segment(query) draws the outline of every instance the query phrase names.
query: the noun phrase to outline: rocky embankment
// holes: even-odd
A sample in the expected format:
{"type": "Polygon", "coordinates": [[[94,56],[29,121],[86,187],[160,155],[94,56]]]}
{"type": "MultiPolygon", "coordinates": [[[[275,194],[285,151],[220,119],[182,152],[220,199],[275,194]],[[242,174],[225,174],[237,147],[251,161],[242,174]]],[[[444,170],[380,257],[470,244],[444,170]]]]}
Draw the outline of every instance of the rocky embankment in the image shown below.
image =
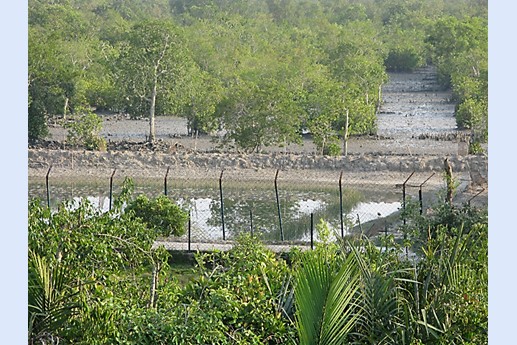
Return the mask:
{"type": "MultiPolygon", "coordinates": [[[[383,155],[371,154],[349,155],[345,157],[335,157],[304,154],[283,154],[279,153],[259,154],[245,154],[182,152],[162,152],[146,150],[138,151],[116,151],[98,152],[78,150],[29,149],[28,155],[29,167],[29,176],[44,176],[52,165],[52,176],[105,176],[115,169],[128,176],[156,178],[163,177],[164,170],[170,167],[177,177],[190,178],[204,178],[222,171],[237,171],[249,177],[267,171],[279,169],[283,171],[300,171],[321,176],[328,174],[334,175],[341,171],[354,174],[375,176],[376,180],[384,177],[409,175],[413,171],[422,173],[427,172],[442,173],[445,157],[439,156],[383,155]]],[[[486,183],[488,172],[488,158],[483,155],[456,156],[448,157],[454,172],[469,177],[476,185],[486,183]]]]}

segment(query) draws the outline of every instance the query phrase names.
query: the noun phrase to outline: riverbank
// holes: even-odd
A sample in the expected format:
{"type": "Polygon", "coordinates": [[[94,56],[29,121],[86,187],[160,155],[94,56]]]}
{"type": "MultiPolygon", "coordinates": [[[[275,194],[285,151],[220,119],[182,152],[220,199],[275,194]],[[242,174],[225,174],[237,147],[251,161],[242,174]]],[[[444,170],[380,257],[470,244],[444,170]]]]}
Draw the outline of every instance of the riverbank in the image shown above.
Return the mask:
{"type": "MultiPolygon", "coordinates": [[[[321,156],[312,154],[283,154],[279,153],[259,154],[206,153],[196,152],[139,152],[129,151],[99,152],[79,150],[62,150],[28,149],[29,179],[42,178],[51,170],[51,176],[55,179],[107,178],[115,171],[118,176],[126,176],[134,178],[162,179],[169,169],[169,176],[176,180],[217,180],[223,170],[226,181],[272,181],[278,169],[280,180],[303,184],[308,183],[335,183],[341,174],[346,184],[370,184],[392,186],[403,183],[413,172],[412,183],[420,183],[433,174],[433,178],[426,182],[427,186],[442,185],[443,156],[386,155],[370,154],[355,154],[344,157],[321,156]]],[[[486,186],[488,171],[488,158],[483,155],[456,156],[448,156],[456,179],[473,191],[486,186]]]]}

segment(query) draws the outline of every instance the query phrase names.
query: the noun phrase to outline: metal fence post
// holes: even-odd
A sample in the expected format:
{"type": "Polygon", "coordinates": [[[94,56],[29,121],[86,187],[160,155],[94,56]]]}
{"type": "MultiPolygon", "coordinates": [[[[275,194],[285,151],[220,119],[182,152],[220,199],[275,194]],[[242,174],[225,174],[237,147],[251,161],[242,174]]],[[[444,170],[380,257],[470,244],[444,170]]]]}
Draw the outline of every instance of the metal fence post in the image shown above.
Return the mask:
{"type": "Polygon", "coordinates": [[[389,251],[388,250],[388,227],[386,217],[385,218],[384,224],[385,240],[385,252],[389,251]]]}
{"type": "Polygon", "coordinates": [[[420,207],[419,212],[421,216],[423,213],[423,202],[422,189],[420,185],[419,192],[419,203],[420,207]]]}
{"type": "Polygon", "coordinates": [[[188,227],[188,252],[192,251],[191,250],[191,211],[189,210],[188,227]]]}
{"type": "Polygon", "coordinates": [[[221,172],[219,180],[220,197],[221,211],[222,230],[223,238],[223,242],[226,238],[225,233],[224,212],[224,205],[223,196],[222,181],[224,170],[224,168],[221,172]]]}
{"type": "Polygon", "coordinates": [[[341,237],[344,238],[344,229],[343,210],[343,202],[342,183],[342,177],[343,173],[341,170],[339,181],[339,186],[340,204],[340,217],[341,233],[341,237]]]}
{"type": "Polygon", "coordinates": [[[167,197],[168,194],[167,185],[167,179],[170,167],[167,167],[167,169],[164,179],[164,193],[167,197]]]}
{"type": "Polygon", "coordinates": [[[113,183],[113,177],[116,171],[116,169],[114,169],[111,175],[110,180],[110,184],[109,201],[109,209],[111,212],[112,206],[112,201],[113,183]]]}
{"type": "Polygon", "coordinates": [[[281,210],[280,205],[278,190],[277,182],[279,171],[279,169],[277,169],[274,182],[275,190],[277,205],[277,209],[279,221],[280,233],[281,241],[284,241],[284,236],[282,224],[281,210]]]}
{"type": "Polygon", "coordinates": [[[419,185],[419,195],[420,211],[420,215],[424,214],[423,213],[423,201],[422,188],[425,183],[433,176],[434,176],[435,173],[434,173],[430,176],[423,182],[419,185]]]}
{"type": "MultiPolygon", "coordinates": [[[[406,217],[405,213],[406,207],[406,185],[409,180],[413,175],[415,172],[414,170],[402,185],[403,191],[403,209],[404,213],[403,220],[403,225],[406,225],[406,217]]],[[[406,260],[408,257],[408,248],[409,247],[405,246],[406,260]]],[[[407,237],[407,233],[404,229],[404,242],[406,241],[407,237]]]]}
{"type": "MultiPolygon", "coordinates": [[[[405,181],[402,185],[403,193],[403,211],[405,211],[406,207],[406,185],[409,180],[413,175],[415,172],[414,170],[410,175],[405,181]]],[[[403,224],[406,225],[406,218],[404,214],[403,220],[403,224]]]]}
{"type": "Polygon", "coordinates": [[[310,240],[311,250],[313,249],[314,239],[314,215],[315,214],[311,213],[310,234],[310,240]]]}
{"type": "Polygon", "coordinates": [[[253,226],[253,219],[252,210],[250,207],[249,211],[250,217],[250,229],[251,235],[253,238],[254,233],[253,226]]]}
{"type": "Polygon", "coordinates": [[[51,164],[47,172],[46,177],[46,187],[47,201],[47,205],[49,209],[50,207],[50,198],[49,181],[49,176],[52,166],[51,164]]]}

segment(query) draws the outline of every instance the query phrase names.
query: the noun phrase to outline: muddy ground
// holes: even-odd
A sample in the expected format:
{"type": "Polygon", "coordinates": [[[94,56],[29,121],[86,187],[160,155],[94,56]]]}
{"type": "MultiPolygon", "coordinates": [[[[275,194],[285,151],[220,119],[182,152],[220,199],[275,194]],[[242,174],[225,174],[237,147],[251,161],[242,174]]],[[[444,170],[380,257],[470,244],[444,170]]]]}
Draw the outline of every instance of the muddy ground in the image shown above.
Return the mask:
{"type": "MultiPolygon", "coordinates": [[[[348,147],[349,155],[368,155],[409,156],[422,157],[427,156],[448,157],[466,154],[466,145],[462,140],[465,134],[457,130],[454,117],[454,105],[451,101],[451,91],[441,90],[437,84],[435,71],[431,66],[412,73],[398,73],[390,74],[390,80],[382,89],[383,101],[378,117],[378,132],[376,137],[351,137],[348,147]]],[[[216,137],[202,136],[195,138],[188,136],[186,122],[182,117],[156,117],[156,137],[162,144],[164,154],[170,154],[171,148],[176,152],[225,152],[219,145],[216,137]]],[[[110,144],[125,142],[145,142],[149,127],[147,119],[133,120],[121,115],[104,114],[102,134],[110,144]]],[[[29,177],[42,177],[50,165],[54,165],[53,176],[76,176],[76,174],[98,175],[104,177],[110,167],[99,165],[98,160],[83,171],[78,171],[72,166],[63,165],[67,160],[59,158],[59,155],[48,155],[43,157],[57,157],[50,159],[55,161],[41,161],[42,154],[29,155],[29,177]],[[31,161],[31,156],[38,157],[38,162],[31,161]]],[[[262,149],[265,153],[314,154],[317,150],[309,138],[305,138],[301,145],[290,145],[286,147],[271,147],[262,149]]],[[[133,167],[124,172],[129,176],[144,176],[153,177],[163,166],[150,167],[141,167],[135,158],[135,154],[129,152],[124,156],[127,161],[135,160],[133,167]]],[[[368,174],[376,180],[384,180],[391,184],[399,183],[407,176],[406,172],[386,170],[368,174]]],[[[55,145],[62,145],[66,137],[66,131],[61,125],[51,124],[50,128],[51,140],[56,141],[55,145]]],[[[206,169],[184,166],[177,174],[183,176],[203,176],[207,174],[206,169]]],[[[265,173],[253,169],[241,169],[244,176],[259,175],[265,173]]],[[[336,175],[333,171],[306,172],[307,176],[336,175]]],[[[47,150],[41,147],[28,149],[35,152],[47,150]]],[[[464,181],[470,177],[464,173],[461,177],[464,181]]],[[[139,147],[145,152],[146,146],[139,147]]],[[[471,191],[476,194],[479,188],[471,191]]],[[[483,194],[487,194],[487,184],[485,190],[483,194]]],[[[82,151],[75,153],[80,156],[82,151]]]]}
{"type": "MultiPolygon", "coordinates": [[[[454,103],[450,103],[451,93],[440,89],[436,82],[435,70],[431,66],[411,73],[392,73],[388,82],[382,89],[383,102],[378,117],[378,131],[376,137],[351,137],[348,148],[350,154],[366,154],[439,155],[443,156],[463,154],[465,149],[459,139],[466,134],[456,129],[454,114],[454,103]]],[[[217,138],[205,135],[195,138],[187,136],[187,125],[185,119],[179,117],[161,116],[156,118],[156,137],[165,142],[178,145],[190,150],[205,152],[220,151],[217,138]]],[[[149,128],[147,119],[133,120],[121,115],[104,114],[101,135],[111,142],[123,141],[142,142],[146,140],[149,128]]],[[[263,148],[263,152],[310,153],[315,153],[316,149],[310,138],[304,138],[302,145],[292,144],[284,148],[274,147],[263,148]]],[[[66,137],[66,130],[60,125],[50,124],[51,140],[62,142],[66,137]]]]}

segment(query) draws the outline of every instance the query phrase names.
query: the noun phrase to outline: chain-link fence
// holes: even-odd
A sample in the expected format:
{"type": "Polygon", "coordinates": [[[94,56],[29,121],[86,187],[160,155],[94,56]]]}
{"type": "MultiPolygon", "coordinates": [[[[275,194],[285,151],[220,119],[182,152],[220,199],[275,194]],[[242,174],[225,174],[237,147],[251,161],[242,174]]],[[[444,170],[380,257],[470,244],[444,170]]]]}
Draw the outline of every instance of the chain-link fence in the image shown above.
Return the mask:
{"type": "MultiPolygon", "coordinates": [[[[175,170],[168,167],[163,172],[163,178],[132,178],[134,186],[134,195],[144,194],[150,197],[165,194],[180,205],[190,215],[184,236],[170,240],[189,242],[219,242],[235,239],[240,233],[249,232],[270,243],[278,242],[305,243],[318,240],[318,228],[323,221],[338,236],[360,232],[371,235],[391,229],[401,222],[400,211],[410,203],[422,212],[438,200],[445,185],[441,172],[415,172],[388,177],[384,174],[339,172],[325,172],[314,170],[253,170],[249,169],[207,170],[204,177],[177,176],[175,170]]],[[[110,210],[113,201],[121,191],[125,176],[115,169],[102,178],[70,174],[65,176],[61,174],[54,176],[50,167],[45,176],[29,178],[29,198],[39,198],[53,208],[63,201],[79,202],[82,198],[86,198],[102,211],[110,210]]],[[[486,203],[486,195],[479,196],[484,190],[469,191],[469,177],[458,176],[455,203],[486,203]]]]}

